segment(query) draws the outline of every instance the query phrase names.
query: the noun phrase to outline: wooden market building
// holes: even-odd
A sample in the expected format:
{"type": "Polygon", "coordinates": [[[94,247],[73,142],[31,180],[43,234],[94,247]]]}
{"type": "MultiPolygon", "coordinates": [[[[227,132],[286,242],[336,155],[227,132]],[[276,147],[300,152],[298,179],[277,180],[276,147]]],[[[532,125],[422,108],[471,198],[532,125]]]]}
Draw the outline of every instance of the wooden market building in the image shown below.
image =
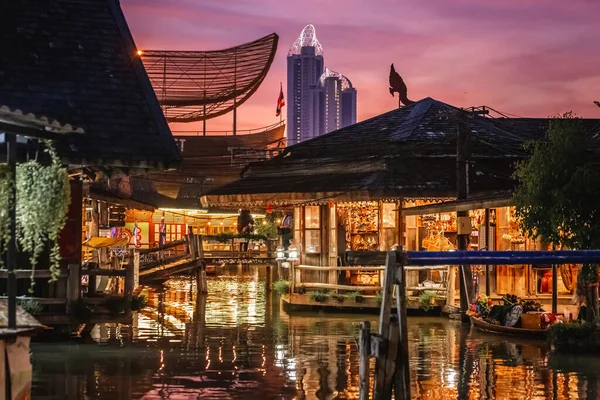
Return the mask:
{"type": "MultiPolygon", "coordinates": [[[[347,251],[388,250],[398,245],[408,250],[450,251],[456,248],[457,211],[470,211],[470,248],[497,250],[540,250],[543,246],[521,236],[515,222],[511,196],[515,183],[512,177],[515,163],[528,157],[523,147],[525,142],[543,138],[548,126],[549,119],[519,118],[492,118],[473,110],[463,110],[428,97],[413,104],[287,148],[282,154],[267,162],[252,164],[244,171],[240,180],[215,190],[203,198],[204,206],[255,207],[268,205],[287,210],[294,218],[294,243],[300,254],[299,264],[312,266],[303,279],[334,285],[374,286],[374,292],[381,284],[381,271],[368,272],[357,269],[341,272],[335,268],[345,264],[347,251]],[[464,174],[468,191],[467,199],[457,200],[457,152],[465,150],[466,160],[464,174]],[[466,146],[460,151],[456,140],[460,132],[467,137],[466,146]],[[318,274],[318,266],[329,272],[318,274]]],[[[489,275],[491,294],[515,293],[522,296],[534,296],[548,293],[548,266],[496,266],[489,275]]],[[[435,269],[408,271],[407,284],[418,293],[428,287],[445,287],[451,302],[459,285],[450,265],[435,269]]],[[[571,292],[575,269],[563,269],[564,283],[559,287],[565,295],[571,292]]],[[[583,120],[592,129],[598,127],[598,120],[583,120]]],[[[479,277],[480,292],[484,293],[485,281],[479,277]]]]}
{"type": "MultiPolygon", "coordinates": [[[[99,236],[100,222],[109,218],[113,209],[154,210],[153,205],[132,199],[128,188],[130,176],[174,168],[180,163],[180,153],[139,56],[132,36],[118,1],[62,0],[50,2],[33,0],[26,2],[8,2],[0,5],[0,105],[5,105],[14,113],[33,116],[51,126],[57,120],[85,130],[85,135],[71,135],[56,139],[54,145],[70,175],[71,199],[67,223],[60,236],[61,257],[64,265],[81,265],[83,243],[91,237],[99,236]],[[87,216],[97,215],[96,224],[86,225],[87,216]]],[[[36,285],[34,294],[37,298],[64,297],[66,289],[64,280],[46,284],[47,277],[40,277],[40,284],[36,285]]],[[[37,141],[23,137],[18,150],[21,160],[35,158],[42,149],[37,141]]],[[[49,308],[55,310],[65,305],[50,302],[49,308]]],[[[28,285],[19,285],[19,294],[25,293],[28,285]]],[[[25,255],[19,261],[23,266],[27,259],[25,255]]]]}

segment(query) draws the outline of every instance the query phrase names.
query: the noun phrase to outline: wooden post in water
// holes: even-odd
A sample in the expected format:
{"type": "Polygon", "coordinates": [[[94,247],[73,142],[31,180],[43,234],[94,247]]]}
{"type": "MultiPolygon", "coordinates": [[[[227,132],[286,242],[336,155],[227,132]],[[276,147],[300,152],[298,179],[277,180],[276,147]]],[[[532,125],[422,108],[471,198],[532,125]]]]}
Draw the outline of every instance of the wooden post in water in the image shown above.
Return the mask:
{"type": "Polygon", "coordinates": [[[406,262],[403,254],[398,255],[398,265],[396,271],[396,302],[399,325],[399,344],[397,348],[396,367],[394,382],[395,382],[395,399],[398,400],[410,399],[410,371],[409,360],[408,335],[406,305],[406,293],[405,295],[406,280],[404,266],[406,262]]]}
{"type": "Polygon", "coordinates": [[[131,306],[134,287],[134,277],[135,273],[134,268],[134,254],[135,250],[130,250],[130,261],[125,267],[124,297],[125,299],[125,314],[126,318],[131,318],[131,306]]]}
{"type": "Polygon", "coordinates": [[[196,248],[197,246],[197,253],[200,266],[198,271],[200,280],[200,286],[198,286],[200,289],[200,293],[206,294],[208,291],[207,282],[206,267],[206,263],[204,257],[203,242],[203,238],[201,235],[197,235],[196,248]]]}
{"type": "Polygon", "coordinates": [[[370,330],[370,321],[362,321],[359,337],[359,400],[369,400],[369,359],[371,347],[370,344],[371,337],[370,330]]]}
{"type": "MultiPolygon", "coordinates": [[[[386,257],[386,266],[384,276],[382,295],[382,301],[380,310],[379,327],[379,334],[384,343],[388,345],[390,340],[389,331],[390,320],[392,301],[393,285],[395,280],[396,251],[389,251],[386,257]]],[[[385,387],[387,360],[387,354],[376,359],[374,390],[374,400],[385,400],[385,387]]]]}
{"type": "Polygon", "coordinates": [[[140,269],[139,271],[140,263],[140,254],[138,250],[134,250],[133,257],[134,282],[133,283],[134,291],[139,285],[139,277],[140,269]]]}
{"type": "Polygon", "coordinates": [[[81,271],[81,264],[71,264],[68,266],[69,274],[67,284],[67,313],[71,314],[75,305],[80,299],[81,271]]]}

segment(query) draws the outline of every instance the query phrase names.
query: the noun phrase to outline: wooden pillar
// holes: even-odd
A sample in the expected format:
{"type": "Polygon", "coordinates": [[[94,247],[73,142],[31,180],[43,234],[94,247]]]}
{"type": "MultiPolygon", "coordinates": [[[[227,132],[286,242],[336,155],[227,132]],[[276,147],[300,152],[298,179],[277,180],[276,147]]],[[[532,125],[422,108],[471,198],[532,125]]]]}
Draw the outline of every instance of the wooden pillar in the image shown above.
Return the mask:
{"type": "Polygon", "coordinates": [[[456,273],[456,268],[453,266],[448,266],[447,290],[447,294],[446,303],[449,306],[454,306],[455,304],[455,295],[456,287],[455,289],[456,273]]]}
{"type": "MultiPolygon", "coordinates": [[[[9,207],[8,211],[9,223],[9,239],[6,251],[6,257],[8,273],[7,280],[8,308],[8,329],[16,329],[17,325],[16,316],[16,305],[17,283],[16,276],[14,272],[17,263],[16,232],[16,185],[13,184],[11,188],[11,196],[13,200],[13,205],[9,207]]],[[[7,149],[7,161],[9,172],[15,180],[16,177],[17,145],[16,135],[11,133],[4,133],[5,137],[7,149]]]]}
{"type": "Polygon", "coordinates": [[[140,263],[140,254],[138,250],[134,250],[133,257],[133,261],[134,279],[133,283],[134,291],[139,285],[139,279],[140,269],[139,271],[140,263]]]}
{"type": "Polygon", "coordinates": [[[130,250],[129,263],[125,267],[124,298],[125,296],[125,314],[128,319],[131,315],[131,305],[134,287],[134,254],[135,250],[130,250]]]}
{"type": "MultiPolygon", "coordinates": [[[[490,209],[486,207],[485,212],[485,247],[486,251],[490,251],[490,213],[490,209]]],[[[485,290],[486,296],[490,296],[490,276],[489,272],[490,266],[486,264],[485,269],[485,279],[486,281],[485,286],[485,290]]]]}
{"type": "Polygon", "coordinates": [[[68,266],[69,274],[67,282],[67,313],[72,313],[75,303],[79,301],[81,292],[80,288],[81,282],[81,264],[71,264],[68,266]]]}
{"type": "MultiPolygon", "coordinates": [[[[552,264],[552,313],[557,313],[557,295],[558,287],[557,283],[558,277],[557,264],[552,264]]],[[[552,245],[552,250],[555,250],[555,245],[552,245]]],[[[594,290],[596,290],[595,287],[594,290]]]]}
{"type": "MultiPolygon", "coordinates": [[[[397,253],[391,251],[387,253],[382,292],[382,300],[380,309],[379,328],[379,334],[384,343],[389,343],[390,338],[389,333],[390,328],[393,286],[395,282],[395,269],[397,253]]],[[[379,400],[385,399],[384,395],[385,391],[387,360],[387,356],[377,357],[375,368],[374,383],[374,399],[379,400]]]]}
{"type": "Polygon", "coordinates": [[[295,290],[296,283],[296,279],[295,266],[294,268],[295,261],[289,261],[289,272],[290,278],[289,276],[290,282],[290,295],[294,294],[295,290]]]}
{"type": "MultiPolygon", "coordinates": [[[[457,140],[456,175],[457,200],[467,199],[468,193],[468,126],[466,111],[458,110],[457,140]]],[[[468,322],[469,320],[465,313],[468,310],[470,298],[472,291],[472,276],[470,266],[464,265],[459,266],[460,294],[460,307],[463,314],[463,322],[468,322]]],[[[468,245],[469,235],[465,232],[458,232],[457,238],[458,250],[467,250],[468,245]]],[[[460,230],[461,220],[468,218],[468,211],[457,211],[457,224],[460,230]]]]}
{"type": "Polygon", "coordinates": [[[410,399],[410,369],[409,360],[408,337],[407,317],[406,308],[406,296],[405,292],[406,284],[406,277],[404,269],[404,265],[405,259],[401,256],[398,260],[398,266],[396,270],[396,302],[398,317],[398,324],[399,340],[398,351],[396,359],[396,368],[394,380],[395,384],[395,399],[398,400],[410,399]]]}

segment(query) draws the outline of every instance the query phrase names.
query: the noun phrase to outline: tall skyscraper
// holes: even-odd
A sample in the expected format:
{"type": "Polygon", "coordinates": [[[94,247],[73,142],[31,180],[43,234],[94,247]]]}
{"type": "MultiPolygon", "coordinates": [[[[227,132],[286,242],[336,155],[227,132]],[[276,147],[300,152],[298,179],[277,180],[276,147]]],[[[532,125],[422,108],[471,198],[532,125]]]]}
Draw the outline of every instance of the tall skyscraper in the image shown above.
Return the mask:
{"type": "Polygon", "coordinates": [[[323,111],[321,119],[321,133],[327,133],[347,126],[356,123],[356,103],[357,99],[356,92],[348,78],[339,73],[326,68],[320,79],[322,94],[321,98],[323,111]]]}
{"type": "Polygon", "coordinates": [[[307,25],[289,50],[287,60],[287,96],[288,100],[287,133],[287,141],[289,146],[317,136],[321,133],[319,124],[320,118],[320,94],[321,90],[319,79],[322,75],[324,66],[322,47],[316,37],[314,25],[307,25]]]}
{"type": "Polygon", "coordinates": [[[356,123],[356,110],[357,94],[349,79],[334,71],[324,68],[323,48],[317,39],[314,26],[309,24],[302,31],[288,52],[287,61],[287,97],[288,101],[287,130],[287,144],[292,145],[313,138],[325,133],[356,123]]]}

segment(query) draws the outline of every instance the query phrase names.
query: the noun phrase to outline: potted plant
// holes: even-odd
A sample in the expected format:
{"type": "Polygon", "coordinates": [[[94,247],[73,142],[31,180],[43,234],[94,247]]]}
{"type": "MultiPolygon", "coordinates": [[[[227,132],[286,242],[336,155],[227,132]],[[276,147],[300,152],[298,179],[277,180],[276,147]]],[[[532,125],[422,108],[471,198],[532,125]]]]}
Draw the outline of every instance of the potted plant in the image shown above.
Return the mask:
{"type": "Polygon", "coordinates": [[[435,305],[436,295],[437,297],[436,292],[432,291],[428,291],[426,290],[422,292],[421,292],[419,296],[419,300],[420,308],[427,312],[428,311],[435,305]]]}
{"type": "Polygon", "coordinates": [[[289,288],[290,286],[288,281],[284,280],[279,280],[273,283],[273,290],[277,293],[281,295],[290,293],[289,292],[289,288]]]}
{"type": "Polygon", "coordinates": [[[331,298],[338,303],[343,303],[345,296],[338,294],[333,294],[332,293],[331,298]]]}
{"type": "Polygon", "coordinates": [[[352,292],[347,295],[349,299],[353,300],[356,303],[361,303],[364,301],[364,297],[360,292],[356,291],[354,292],[352,292]]]}
{"type": "Polygon", "coordinates": [[[329,291],[325,290],[318,290],[310,293],[310,300],[316,302],[326,302],[329,298],[330,296],[329,291]]]}

